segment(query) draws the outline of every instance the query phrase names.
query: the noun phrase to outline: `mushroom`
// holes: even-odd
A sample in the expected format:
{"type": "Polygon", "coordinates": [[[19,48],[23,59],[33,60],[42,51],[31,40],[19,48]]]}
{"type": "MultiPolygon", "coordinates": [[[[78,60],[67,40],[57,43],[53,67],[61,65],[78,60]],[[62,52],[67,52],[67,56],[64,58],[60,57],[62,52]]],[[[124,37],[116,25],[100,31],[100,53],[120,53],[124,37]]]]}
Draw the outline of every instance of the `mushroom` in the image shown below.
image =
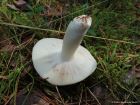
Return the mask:
{"type": "Polygon", "coordinates": [[[94,58],[87,49],[80,45],[81,42],[84,35],[88,30],[91,25],[92,20],[90,16],[84,15],[80,15],[82,16],[75,17],[69,24],[64,37],[62,41],[62,39],[52,38],[46,38],[42,39],[36,43],[36,44],[33,48],[32,54],[32,58],[33,64],[35,68],[38,73],[42,78],[47,80],[50,83],[54,85],[68,85],[73,84],[79,82],[83,80],[93,73],[97,66],[96,60],[94,58]]]}

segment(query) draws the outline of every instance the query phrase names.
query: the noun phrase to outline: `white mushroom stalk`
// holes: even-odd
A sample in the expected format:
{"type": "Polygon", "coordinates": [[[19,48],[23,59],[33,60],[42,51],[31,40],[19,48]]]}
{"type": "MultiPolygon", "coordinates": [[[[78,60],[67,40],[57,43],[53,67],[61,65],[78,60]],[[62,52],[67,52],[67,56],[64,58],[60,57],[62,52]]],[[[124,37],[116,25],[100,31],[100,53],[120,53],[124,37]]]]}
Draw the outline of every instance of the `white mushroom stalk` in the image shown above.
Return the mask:
{"type": "Polygon", "coordinates": [[[91,25],[92,20],[91,17],[83,15],[75,18],[74,19],[74,20],[70,22],[70,23],[66,31],[66,33],[63,40],[62,56],[62,59],[65,60],[70,60],[73,56],[76,50],[79,46],[82,40],[83,35],[85,34],[91,25]]]}
{"type": "Polygon", "coordinates": [[[73,19],[68,26],[63,40],[54,38],[45,38],[41,40],[34,46],[32,54],[32,58],[34,66],[36,70],[41,77],[45,79],[50,83],[54,85],[68,85],[76,83],[81,81],[88,77],[89,75],[93,73],[96,68],[97,64],[95,59],[92,56],[89,51],[80,45],[81,42],[84,35],[88,30],[91,25],[92,20],[91,17],[85,15],[81,15],[73,19]]]}

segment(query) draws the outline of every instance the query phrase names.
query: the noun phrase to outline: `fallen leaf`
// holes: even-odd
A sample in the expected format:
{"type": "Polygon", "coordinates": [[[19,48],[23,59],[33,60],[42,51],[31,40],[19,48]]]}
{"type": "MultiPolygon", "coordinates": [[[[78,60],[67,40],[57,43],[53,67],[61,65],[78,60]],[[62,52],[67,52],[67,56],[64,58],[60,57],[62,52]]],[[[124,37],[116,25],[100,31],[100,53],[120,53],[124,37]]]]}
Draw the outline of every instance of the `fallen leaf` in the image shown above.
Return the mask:
{"type": "Polygon", "coordinates": [[[17,10],[26,11],[30,10],[30,5],[24,0],[16,0],[18,1],[14,1],[13,4],[7,4],[7,5],[10,9],[17,10]]]}
{"type": "Polygon", "coordinates": [[[62,16],[64,12],[63,9],[64,11],[62,4],[61,5],[58,1],[54,6],[54,4],[52,5],[46,4],[45,6],[45,10],[43,14],[40,15],[42,16],[46,16],[50,17],[57,16],[62,16]]]}
{"type": "Polygon", "coordinates": [[[27,4],[27,2],[23,0],[17,0],[19,1],[14,1],[14,4],[17,6],[22,6],[27,4]]]}
{"type": "Polygon", "coordinates": [[[23,0],[17,0],[19,1],[15,1],[14,4],[17,8],[24,11],[24,10],[28,10],[29,9],[28,6],[29,6],[27,2],[23,0]]]}
{"type": "Polygon", "coordinates": [[[18,11],[16,10],[21,10],[19,9],[13,4],[7,4],[7,5],[10,9],[18,11]]]}
{"type": "Polygon", "coordinates": [[[136,8],[140,8],[140,2],[137,2],[135,5],[136,8]]]}

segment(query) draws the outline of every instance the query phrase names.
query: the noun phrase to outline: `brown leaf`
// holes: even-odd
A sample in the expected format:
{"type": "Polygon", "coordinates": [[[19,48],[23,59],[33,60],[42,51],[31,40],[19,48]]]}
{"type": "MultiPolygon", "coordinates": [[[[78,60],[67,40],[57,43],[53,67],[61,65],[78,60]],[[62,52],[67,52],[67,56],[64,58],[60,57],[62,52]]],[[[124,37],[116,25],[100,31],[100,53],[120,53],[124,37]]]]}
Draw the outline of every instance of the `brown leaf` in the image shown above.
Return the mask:
{"type": "Polygon", "coordinates": [[[11,9],[15,10],[19,10],[24,11],[29,10],[29,6],[27,2],[24,0],[16,0],[18,1],[14,1],[13,4],[7,4],[7,6],[11,9]]]}
{"type": "Polygon", "coordinates": [[[45,10],[44,12],[45,13],[40,15],[44,16],[52,17],[55,16],[62,16],[63,14],[64,13],[62,3],[61,5],[58,1],[55,5],[50,5],[46,4],[45,7],[46,12],[45,10]]]}
{"type": "MultiPolygon", "coordinates": [[[[23,103],[25,99],[27,99],[24,104],[25,105],[56,105],[55,101],[51,99],[42,92],[39,90],[33,90],[29,96],[27,96],[27,92],[28,93],[26,89],[22,89],[24,90],[20,90],[17,94],[16,101],[16,105],[22,105],[22,103],[23,103]]],[[[13,99],[10,103],[10,105],[13,105],[13,99]]]]}
{"type": "Polygon", "coordinates": [[[18,9],[22,10],[26,10],[27,9],[27,5],[28,5],[26,1],[22,0],[17,0],[19,1],[15,1],[14,4],[18,9]]]}
{"type": "Polygon", "coordinates": [[[136,8],[140,8],[140,2],[137,2],[135,5],[136,8]]]}
{"type": "Polygon", "coordinates": [[[27,2],[23,0],[17,0],[19,1],[15,1],[14,4],[18,6],[22,6],[27,4],[27,2]]]}

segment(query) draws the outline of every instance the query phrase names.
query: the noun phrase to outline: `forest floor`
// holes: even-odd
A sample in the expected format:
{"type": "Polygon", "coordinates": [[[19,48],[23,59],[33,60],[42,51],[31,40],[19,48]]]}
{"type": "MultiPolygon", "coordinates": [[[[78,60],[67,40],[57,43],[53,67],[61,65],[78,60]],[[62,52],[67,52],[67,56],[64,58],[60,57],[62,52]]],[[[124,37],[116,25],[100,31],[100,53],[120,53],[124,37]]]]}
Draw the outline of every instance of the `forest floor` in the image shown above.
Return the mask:
{"type": "Polygon", "coordinates": [[[16,1],[12,0],[1,0],[0,3],[0,72],[0,105],[113,105],[111,104],[120,105],[131,105],[135,103],[140,103],[140,34],[140,2],[137,2],[137,0],[65,0],[67,1],[61,0],[59,2],[56,0],[20,0],[16,1]],[[41,39],[47,37],[60,38],[62,39],[65,31],[69,23],[73,18],[83,14],[87,14],[91,16],[93,20],[92,25],[88,32],[83,38],[82,45],[88,49],[98,62],[98,66],[94,73],[85,80],[79,83],[73,85],[67,86],[54,86],[39,77],[34,68],[31,61],[32,53],[32,49],[36,42],[41,39]]]}

